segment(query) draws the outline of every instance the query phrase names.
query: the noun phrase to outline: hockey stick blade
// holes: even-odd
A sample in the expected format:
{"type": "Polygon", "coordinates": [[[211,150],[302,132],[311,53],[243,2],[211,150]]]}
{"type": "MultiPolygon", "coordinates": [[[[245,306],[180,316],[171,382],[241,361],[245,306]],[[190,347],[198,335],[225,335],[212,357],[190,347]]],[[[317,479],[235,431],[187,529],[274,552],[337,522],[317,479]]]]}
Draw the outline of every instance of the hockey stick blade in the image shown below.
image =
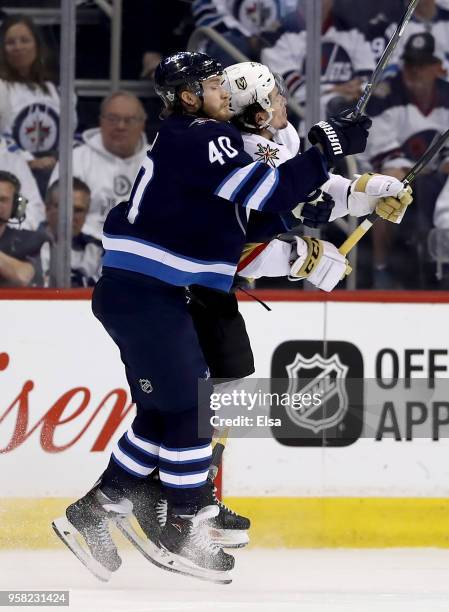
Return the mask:
{"type": "Polygon", "coordinates": [[[156,545],[147,538],[140,535],[127,518],[116,520],[116,526],[132,545],[150,562],[161,569],[172,572],[206,581],[223,584],[228,584],[232,582],[232,578],[228,572],[220,572],[198,568],[197,566],[188,564],[183,558],[173,554],[167,550],[156,545]]]}
{"type": "MultiPolygon", "coordinates": [[[[408,173],[403,180],[404,186],[411,184],[425,167],[433,158],[449,138],[449,128],[432,144],[408,173]]],[[[381,217],[376,212],[372,212],[348,237],[339,248],[339,252],[345,257],[360,240],[381,217]]]]}
{"type": "Polygon", "coordinates": [[[375,87],[379,81],[399,41],[402,36],[407,25],[411,18],[419,0],[411,0],[407,8],[403,14],[399,23],[394,33],[383,52],[361,96],[358,101],[356,106],[350,118],[354,120],[363,114],[375,87]]]}
{"type": "Polygon", "coordinates": [[[86,568],[98,579],[103,582],[108,582],[111,576],[111,572],[97,561],[93,557],[81,544],[79,540],[83,540],[81,536],[73,526],[69,522],[66,517],[61,517],[52,521],[52,528],[56,534],[61,540],[86,568]]]}

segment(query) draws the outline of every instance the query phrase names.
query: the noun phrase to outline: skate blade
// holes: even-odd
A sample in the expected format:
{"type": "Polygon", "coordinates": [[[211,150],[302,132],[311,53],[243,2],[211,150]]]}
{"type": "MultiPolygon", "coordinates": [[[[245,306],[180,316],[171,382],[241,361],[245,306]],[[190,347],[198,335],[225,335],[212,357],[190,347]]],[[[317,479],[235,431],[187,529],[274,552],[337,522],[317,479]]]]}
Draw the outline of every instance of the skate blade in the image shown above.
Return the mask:
{"type": "Polygon", "coordinates": [[[127,518],[122,518],[116,521],[116,526],[121,532],[136,548],[145,558],[156,566],[167,571],[197,578],[202,580],[225,584],[232,582],[232,578],[228,572],[219,572],[211,570],[205,570],[194,565],[185,564],[182,559],[163,548],[157,545],[145,536],[141,536],[127,518]]]}
{"type": "Polygon", "coordinates": [[[238,530],[209,528],[209,535],[211,540],[222,548],[241,548],[245,546],[249,543],[249,538],[247,530],[238,530]]]}
{"type": "Polygon", "coordinates": [[[184,557],[175,554],[162,547],[161,547],[167,554],[173,562],[173,566],[176,572],[202,580],[219,584],[231,584],[233,578],[230,571],[221,571],[202,568],[184,557]]]}
{"type": "Polygon", "coordinates": [[[178,571],[173,567],[173,563],[166,552],[144,535],[139,534],[131,523],[128,518],[120,518],[115,521],[115,525],[123,535],[127,538],[130,543],[134,545],[139,552],[149,561],[158,567],[165,570],[174,572],[178,571]]]}
{"type": "Polygon", "coordinates": [[[61,517],[52,521],[52,527],[56,534],[61,540],[91,573],[98,579],[103,582],[108,582],[111,576],[111,572],[93,558],[91,554],[83,546],[80,541],[82,537],[76,529],[71,524],[66,517],[61,517]]]}

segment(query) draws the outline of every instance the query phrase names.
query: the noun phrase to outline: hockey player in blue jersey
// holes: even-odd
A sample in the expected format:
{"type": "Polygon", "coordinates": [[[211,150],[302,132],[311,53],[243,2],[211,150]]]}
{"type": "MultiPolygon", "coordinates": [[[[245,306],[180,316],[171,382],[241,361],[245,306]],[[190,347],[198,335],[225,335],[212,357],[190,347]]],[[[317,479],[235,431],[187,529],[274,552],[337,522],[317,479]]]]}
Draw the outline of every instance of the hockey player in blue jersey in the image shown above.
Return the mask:
{"type": "MultiPolygon", "coordinates": [[[[230,582],[229,574],[235,559],[213,544],[202,525],[219,512],[216,505],[201,506],[201,490],[206,482],[211,456],[211,427],[198,421],[198,380],[208,378],[208,369],[185,299],[185,286],[198,285],[229,292],[246,239],[248,211],[289,212],[328,179],[328,168],[345,155],[364,151],[370,121],[364,117],[355,123],[340,117],[313,126],[310,137],[317,146],[275,168],[251,159],[244,150],[241,135],[230,123],[229,94],[221,86],[222,67],[204,54],[178,53],[163,60],[156,73],[156,89],[165,102],[167,117],[137,177],[129,200],[112,209],[105,223],[103,273],[93,293],[93,312],[118,346],[137,411],[132,425],[115,447],[108,466],[94,489],[67,509],[65,524],[55,522],[55,529],[67,545],[100,578],[119,568],[121,562],[108,527],[131,513],[132,490],[157,467],[168,504],[167,519],[158,542],[166,557],[163,566],[218,582],[230,582]],[[90,553],[73,543],[80,533],[90,553]]],[[[346,261],[331,244],[320,243],[320,257],[313,246],[300,259],[292,248],[292,266],[304,277],[324,268],[328,286],[335,285],[346,272],[346,261]]]]}

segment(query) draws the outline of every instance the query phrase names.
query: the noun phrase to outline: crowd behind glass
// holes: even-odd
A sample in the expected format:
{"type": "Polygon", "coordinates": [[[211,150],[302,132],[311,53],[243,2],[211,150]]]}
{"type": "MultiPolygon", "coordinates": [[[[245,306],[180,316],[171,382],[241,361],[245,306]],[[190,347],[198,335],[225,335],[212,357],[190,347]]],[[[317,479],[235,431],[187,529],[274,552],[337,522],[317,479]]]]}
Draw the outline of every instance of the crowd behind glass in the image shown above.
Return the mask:
{"type": "MultiPolygon", "coordinates": [[[[56,26],[38,27],[29,17],[4,10],[0,30],[0,287],[51,287],[60,200],[58,154],[60,102],[57,75],[59,31],[56,26]]],[[[263,62],[284,78],[289,95],[305,110],[306,94],[305,60],[307,49],[304,0],[195,0],[190,4],[176,0],[156,11],[153,4],[141,0],[123,1],[123,48],[122,79],[141,79],[151,93],[154,71],[162,55],[185,48],[192,30],[201,26],[213,27],[250,59],[263,62]]],[[[73,138],[73,166],[72,287],[93,286],[101,270],[101,230],[107,212],[120,201],[126,200],[147,148],[158,129],[160,104],[152,94],[140,99],[128,91],[115,91],[103,99],[73,97],[77,128],[73,138]]],[[[421,0],[383,79],[366,109],[373,120],[367,151],[355,161],[359,171],[375,170],[402,179],[438,134],[449,128],[449,0],[421,0]]],[[[358,246],[357,288],[392,289],[447,289],[449,280],[449,149],[443,149],[414,184],[415,201],[400,226],[379,222],[358,246]]],[[[321,103],[322,119],[353,106],[394,30],[406,4],[403,0],[378,0],[375,4],[358,0],[323,0],[321,103]]],[[[108,67],[108,33],[106,25],[95,29],[78,26],[77,78],[106,78],[108,67]]],[[[236,62],[206,37],[197,47],[220,60],[225,66],[236,62]]],[[[332,224],[321,230],[324,237],[338,245],[346,238],[339,226],[332,224]]],[[[295,288],[286,281],[261,280],[257,286],[295,288]]],[[[289,118],[304,139],[304,122],[294,113],[289,118]]],[[[346,175],[346,164],[336,171],[346,175]]]]}

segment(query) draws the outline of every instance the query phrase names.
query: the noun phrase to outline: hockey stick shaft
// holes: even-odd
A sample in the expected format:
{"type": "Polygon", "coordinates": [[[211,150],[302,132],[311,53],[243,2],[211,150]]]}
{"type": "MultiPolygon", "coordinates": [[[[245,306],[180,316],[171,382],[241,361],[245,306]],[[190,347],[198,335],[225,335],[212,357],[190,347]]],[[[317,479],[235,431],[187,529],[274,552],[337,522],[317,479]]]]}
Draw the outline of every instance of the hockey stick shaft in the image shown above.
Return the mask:
{"type": "Polygon", "coordinates": [[[367,84],[358,102],[350,118],[355,120],[363,114],[375,87],[379,81],[398,43],[404,32],[406,26],[410,20],[419,0],[411,0],[407,8],[404,12],[398,25],[392,37],[384,50],[380,59],[367,84]]]}
{"type": "MultiPolygon", "coordinates": [[[[414,181],[417,176],[436,154],[448,139],[449,137],[449,129],[448,129],[431,145],[409,172],[403,180],[404,186],[406,186],[414,181]]],[[[377,220],[383,218],[373,212],[352,232],[339,248],[339,252],[343,255],[346,256],[352,249],[369,230],[377,220]]]]}
{"type": "Polygon", "coordinates": [[[229,427],[219,432],[222,434],[216,440],[215,444],[212,451],[211,463],[209,468],[208,479],[212,481],[214,480],[218,472],[224,450],[229,432],[229,427]]]}

